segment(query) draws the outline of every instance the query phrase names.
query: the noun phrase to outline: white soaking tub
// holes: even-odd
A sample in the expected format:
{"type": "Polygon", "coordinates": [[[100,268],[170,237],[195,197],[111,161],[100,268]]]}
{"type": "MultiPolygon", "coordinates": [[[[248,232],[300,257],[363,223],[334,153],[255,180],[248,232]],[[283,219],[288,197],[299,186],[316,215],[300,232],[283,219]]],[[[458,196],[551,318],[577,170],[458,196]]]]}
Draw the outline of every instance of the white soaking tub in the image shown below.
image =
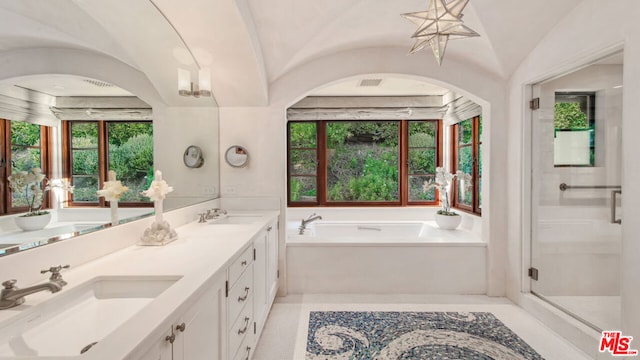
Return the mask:
{"type": "Polygon", "coordinates": [[[303,235],[299,234],[294,223],[289,224],[287,238],[287,256],[288,292],[293,293],[344,293],[439,294],[486,294],[486,245],[477,234],[467,230],[441,230],[431,221],[317,221],[308,225],[303,235]]]}

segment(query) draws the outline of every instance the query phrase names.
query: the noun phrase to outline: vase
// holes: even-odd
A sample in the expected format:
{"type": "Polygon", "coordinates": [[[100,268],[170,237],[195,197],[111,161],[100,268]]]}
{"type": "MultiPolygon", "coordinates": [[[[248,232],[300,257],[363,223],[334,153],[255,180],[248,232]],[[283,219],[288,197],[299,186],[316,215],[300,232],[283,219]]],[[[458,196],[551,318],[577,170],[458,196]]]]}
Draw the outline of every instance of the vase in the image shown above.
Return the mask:
{"type": "Polygon", "coordinates": [[[25,215],[18,216],[14,218],[17,226],[21,229],[25,231],[30,231],[43,229],[44,227],[48,225],[51,219],[51,213],[45,213],[47,214],[29,216],[25,215]]]}
{"type": "Polygon", "coordinates": [[[445,215],[436,213],[434,216],[435,221],[438,226],[443,229],[451,230],[456,229],[460,225],[462,218],[459,214],[451,215],[445,215]]]}

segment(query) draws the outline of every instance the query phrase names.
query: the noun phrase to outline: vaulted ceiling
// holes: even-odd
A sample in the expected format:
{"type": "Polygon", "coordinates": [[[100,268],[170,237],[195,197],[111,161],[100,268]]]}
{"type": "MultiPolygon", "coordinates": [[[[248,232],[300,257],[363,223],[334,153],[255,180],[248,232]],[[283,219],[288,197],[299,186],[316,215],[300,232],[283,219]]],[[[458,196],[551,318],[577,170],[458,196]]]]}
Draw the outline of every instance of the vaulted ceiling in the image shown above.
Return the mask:
{"type": "MultiPolygon", "coordinates": [[[[399,14],[426,10],[426,0],[328,0],[322,1],[300,0],[78,0],[0,0],[0,55],[29,48],[55,48],[76,49],[110,56],[145,74],[158,91],[163,100],[170,105],[190,105],[192,100],[179,98],[176,93],[176,69],[181,66],[195,70],[192,55],[199,66],[211,68],[214,94],[220,106],[261,106],[269,103],[269,86],[292,70],[307,63],[336,53],[365,48],[393,48],[405,54],[414,42],[410,37],[416,27],[399,14]]],[[[455,59],[506,80],[525,57],[581,0],[543,0],[529,1],[497,0],[470,0],[463,13],[465,24],[479,33],[480,37],[450,41],[444,60],[455,59]]],[[[437,66],[431,58],[424,66],[437,66]]],[[[384,59],[362,59],[362,61],[384,61],[384,59]]]]}

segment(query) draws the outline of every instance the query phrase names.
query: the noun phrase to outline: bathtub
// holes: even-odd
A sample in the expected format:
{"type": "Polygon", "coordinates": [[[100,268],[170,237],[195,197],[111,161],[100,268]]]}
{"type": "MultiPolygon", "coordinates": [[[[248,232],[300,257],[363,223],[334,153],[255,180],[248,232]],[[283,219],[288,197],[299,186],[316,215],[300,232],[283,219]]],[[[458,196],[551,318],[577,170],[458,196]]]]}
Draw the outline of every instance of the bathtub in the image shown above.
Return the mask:
{"type": "Polygon", "coordinates": [[[308,225],[302,236],[297,231],[291,231],[288,240],[289,244],[303,243],[312,245],[328,243],[335,244],[386,244],[394,246],[406,243],[442,244],[482,244],[480,236],[469,231],[461,229],[453,231],[438,228],[435,222],[401,221],[319,221],[308,225]]]}
{"type": "Polygon", "coordinates": [[[486,258],[487,244],[482,242],[479,235],[464,229],[444,230],[437,227],[433,221],[318,221],[308,225],[303,235],[299,234],[295,223],[288,224],[286,248],[287,266],[287,290],[294,294],[317,293],[366,294],[376,293],[385,294],[486,294],[486,258]]]}

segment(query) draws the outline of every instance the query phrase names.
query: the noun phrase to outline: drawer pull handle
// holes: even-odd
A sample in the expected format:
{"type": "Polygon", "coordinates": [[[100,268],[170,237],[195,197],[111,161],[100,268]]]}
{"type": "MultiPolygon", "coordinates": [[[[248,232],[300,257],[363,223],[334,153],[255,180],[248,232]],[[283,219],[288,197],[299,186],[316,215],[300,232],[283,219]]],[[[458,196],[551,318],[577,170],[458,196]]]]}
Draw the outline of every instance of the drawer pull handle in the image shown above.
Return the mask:
{"type": "Polygon", "coordinates": [[[272,230],[272,226],[268,226],[270,227],[266,227],[268,228],[265,230],[270,231],[272,230]]]}
{"type": "Polygon", "coordinates": [[[249,323],[250,318],[249,317],[245,317],[245,324],[244,328],[240,330],[239,328],[238,333],[238,335],[242,335],[243,334],[247,331],[249,323]]]}
{"type": "Polygon", "coordinates": [[[246,266],[247,264],[247,260],[243,260],[241,263],[241,266],[246,266]]]}
{"type": "Polygon", "coordinates": [[[176,330],[182,332],[184,332],[186,328],[186,324],[184,322],[179,325],[176,325],[176,330]]]}
{"type": "Polygon", "coordinates": [[[165,341],[167,341],[172,344],[174,343],[176,337],[174,333],[173,333],[170,335],[166,336],[165,341]]]}
{"type": "Polygon", "coordinates": [[[248,297],[250,288],[249,287],[245,287],[245,292],[243,296],[239,296],[238,298],[238,302],[242,302],[246,300],[248,297]]]}
{"type": "Polygon", "coordinates": [[[245,360],[249,360],[251,348],[250,346],[247,346],[246,351],[247,355],[245,359],[245,360]]]}

